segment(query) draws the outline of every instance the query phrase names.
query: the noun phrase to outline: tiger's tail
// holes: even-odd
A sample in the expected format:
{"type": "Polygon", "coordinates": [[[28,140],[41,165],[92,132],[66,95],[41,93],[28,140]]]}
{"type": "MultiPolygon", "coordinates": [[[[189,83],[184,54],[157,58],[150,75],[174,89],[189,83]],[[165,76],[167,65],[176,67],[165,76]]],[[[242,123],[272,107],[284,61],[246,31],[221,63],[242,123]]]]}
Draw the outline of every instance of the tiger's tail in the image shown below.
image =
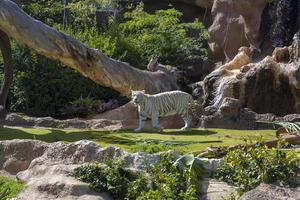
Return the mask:
{"type": "Polygon", "coordinates": [[[204,108],[201,101],[197,100],[193,100],[193,99],[189,102],[188,107],[188,113],[195,118],[199,120],[201,119],[204,112],[204,108]]]}

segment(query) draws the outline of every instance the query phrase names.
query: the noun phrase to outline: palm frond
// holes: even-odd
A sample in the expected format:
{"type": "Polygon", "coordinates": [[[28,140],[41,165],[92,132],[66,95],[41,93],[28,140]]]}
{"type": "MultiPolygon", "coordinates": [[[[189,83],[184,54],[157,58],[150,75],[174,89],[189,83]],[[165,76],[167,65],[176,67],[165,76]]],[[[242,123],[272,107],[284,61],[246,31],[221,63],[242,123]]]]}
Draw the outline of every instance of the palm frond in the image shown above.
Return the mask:
{"type": "Polygon", "coordinates": [[[276,125],[280,126],[284,128],[285,128],[288,133],[293,133],[299,135],[300,135],[300,122],[288,122],[278,121],[274,121],[273,124],[276,125]]]}

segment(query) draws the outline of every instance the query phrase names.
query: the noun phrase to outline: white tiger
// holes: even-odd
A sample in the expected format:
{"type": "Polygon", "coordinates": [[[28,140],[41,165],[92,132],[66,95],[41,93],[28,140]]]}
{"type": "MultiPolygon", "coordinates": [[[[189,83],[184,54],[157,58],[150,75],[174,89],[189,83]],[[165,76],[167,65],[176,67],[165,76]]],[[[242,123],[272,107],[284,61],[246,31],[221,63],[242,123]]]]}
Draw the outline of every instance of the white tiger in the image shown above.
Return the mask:
{"type": "Polygon", "coordinates": [[[134,130],[135,132],[139,132],[143,130],[146,118],[151,118],[152,122],[152,127],[158,129],[161,131],[164,129],[158,124],[158,118],[161,116],[166,116],[173,115],[177,113],[181,116],[185,123],[184,127],[180,128],[183,130],[189,128],[193,117],[189,113],[189,106],[193,101],[193,97],[189,94],[185,92],[179,91],[173,91],[160,93],[153,95],[145,94],[145,91],[132,91],[132,100],[134,104],[138,105],[139,121],[139,127],[134,130]]]}

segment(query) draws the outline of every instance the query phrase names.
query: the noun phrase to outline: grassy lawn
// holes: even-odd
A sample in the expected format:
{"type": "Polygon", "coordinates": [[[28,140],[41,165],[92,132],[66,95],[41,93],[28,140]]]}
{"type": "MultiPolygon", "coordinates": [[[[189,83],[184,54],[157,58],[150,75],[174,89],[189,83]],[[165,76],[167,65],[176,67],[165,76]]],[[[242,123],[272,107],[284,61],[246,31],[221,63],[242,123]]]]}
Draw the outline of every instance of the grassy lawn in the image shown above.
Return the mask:
{"type": "Polygon", "coordinates": [[[19,193],[21,192],[24,187],[24,185],[23,183],[19,183],[15,181],[16,180],[4,176],[0,176],[0,198],[1,200],[5,200],[10,199],[14,197],[19,193]]]}
{"type": "Polygon", "coordinates": [[[194,129],[186,131],[173,130],[167,130],[163,133],[148,132],[138,133],[133,133],[132,130],[124,131],[91,130],[75,130],[53,129],[16,128],[0,127],[0,140],[23,139],[35,139],[50,142],[63,141],[68,142],[72,142],[84,139],[95,141],[97,143],[102,146],[107,146],[111,145],[120,147],[128,151],[133,152],[141,151],[152,152],[174,149],[180,153],[184,153],[203,150],[209,147],[225,146],[243,143],[244,139],[258,140],[262,137],[262,140],[269,140],[275,137],[275,133],[274,130],[241,130],[219,129],[208,129],[204,130],[200,129],[194,129]]]}

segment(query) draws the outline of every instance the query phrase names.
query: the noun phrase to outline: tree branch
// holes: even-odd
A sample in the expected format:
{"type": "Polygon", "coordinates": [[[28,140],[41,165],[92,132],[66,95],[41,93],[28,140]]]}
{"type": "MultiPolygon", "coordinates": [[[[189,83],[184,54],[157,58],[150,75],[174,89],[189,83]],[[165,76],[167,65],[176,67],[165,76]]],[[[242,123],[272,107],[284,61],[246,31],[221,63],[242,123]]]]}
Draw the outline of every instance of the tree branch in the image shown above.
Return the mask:
{"type": "Polygon", "coordinates": [[[5,111],[6,102],[10,86],[12,84],[13,78],[13,65],[11,47],[9,37],[4,32],[0,30],[0,47],[2,54],[3,58],[4,72],[4,78],[2,82],[3,82],[0,90],[0,114],[4,114],[1,112],[5,111]]]}
{"type": "Polygon", "coordinates": [[[144,89],[150,94],[166,91],[178,89],[176,81],[169,75],[162,72],[153,72],[143,71],[135,68],[126,63],[115,60],[108,57],[97,50],[89,48],[80,42],[71,37],[57,31],[39,21],[34,19],[21,10],[16,4],[9,0],[0,0],[0,29],[4,31],[9,36],[24,44],[31,49],[44,56],[56,60],[58,60],[67,66],[78,71],[84,76],[89,78],[100,85],[111,88],[119,92],[125,96],[130,96],[130,89],[144,89]]]}

